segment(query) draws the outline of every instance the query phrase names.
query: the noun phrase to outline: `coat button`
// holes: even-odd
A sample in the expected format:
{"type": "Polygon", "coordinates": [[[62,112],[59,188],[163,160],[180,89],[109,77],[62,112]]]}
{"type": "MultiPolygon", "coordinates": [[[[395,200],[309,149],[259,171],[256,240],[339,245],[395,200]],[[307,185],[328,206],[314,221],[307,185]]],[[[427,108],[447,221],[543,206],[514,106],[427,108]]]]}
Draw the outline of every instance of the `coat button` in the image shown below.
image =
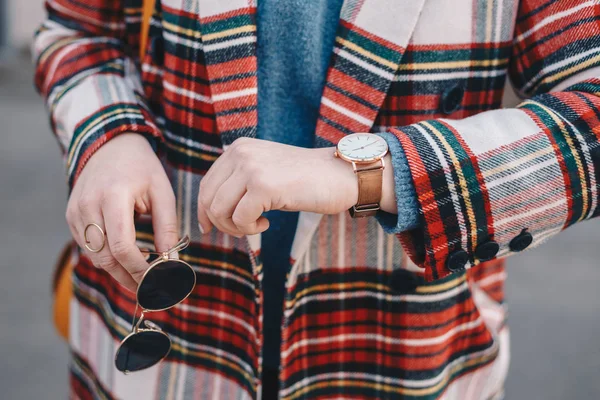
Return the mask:
{"type": "Polygon", "coordinates": [[[164,61],[164,41],[162,37],[163,36],[157,36],[152,39],[151,46],[151,51],[152,57],[155,63],[160,66],[163,65],[164,61]]]}
{"type": "Polygon", "coordinates": [[[461,105],[464,95],[464,91],[463,87],[457,84],[445,90],[442,95],[440,101],[440,108],[442,113],[447,115],[451,114],[459,109],[461,105]]]}
{"type": "Polygon", "coordinates": [[[390,278],[389,285],[392,290],[400,294],[409,293],[414,292],[421,282],[421,279],[414,273],[405,269],[397,269],[392,272],[390,278]]]}
{"type": "Polygon", "coordinates": [[[475,251],[475,256],[481,261],[487,261],[492,259],[496,256],[499,251],[499,244],[493,240],[489,240],[478,245],[475,251]]]}
{"type": "Polygon", "coordinates": [[[469,260],[469,256],[467,252],[463,250],[457,250],[451,253],[446,262],[446,266],[449,271],[455,272],[465,268],[465,266],[469,260]]]}
{"type": "Polygon", "coordinates": [[[533,240],[533,236],[525,228],[519,235],[512,239],[509,245],[511,251],[515,252],[519,252],[524,250],[529,247],[533,240]]]}

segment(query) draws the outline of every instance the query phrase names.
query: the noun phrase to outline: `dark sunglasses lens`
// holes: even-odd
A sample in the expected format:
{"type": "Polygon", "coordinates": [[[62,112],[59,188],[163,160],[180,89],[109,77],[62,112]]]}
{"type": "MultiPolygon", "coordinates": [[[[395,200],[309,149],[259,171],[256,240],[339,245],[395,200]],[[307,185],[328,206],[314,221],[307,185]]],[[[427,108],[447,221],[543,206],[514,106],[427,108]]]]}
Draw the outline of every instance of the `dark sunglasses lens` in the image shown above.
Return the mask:
{"type": "Polygon", "coordinates": [[[139,287],[137,293],[139,305],[146,310],[160,310],[171,307],[180,302],[188,296],[194,288],[195,282],[195,273],[189,266],[182,262],[178,261],[166,261],[155,266],[146,274],[139,287]]]}
{"type": "Polygon", "coordinates": [[[163,359],[168,353],[170,349],[170,340],[164,333],[153,331],[143,331],[129,337],[119,348],[116,355],[115,363],[118,370],[122,372],[133,372],[145,369],[151,367],[163,359]]]}

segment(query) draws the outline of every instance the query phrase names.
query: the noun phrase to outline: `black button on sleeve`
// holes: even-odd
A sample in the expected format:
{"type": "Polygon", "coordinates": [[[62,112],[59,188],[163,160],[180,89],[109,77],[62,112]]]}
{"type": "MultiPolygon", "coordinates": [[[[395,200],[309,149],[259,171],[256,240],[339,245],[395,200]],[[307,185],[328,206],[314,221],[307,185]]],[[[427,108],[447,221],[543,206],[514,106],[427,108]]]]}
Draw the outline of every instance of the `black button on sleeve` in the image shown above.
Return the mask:
{"type": "Polygon", "coordinates": [[[487,261],[492,259],[496,256],[499,251],[500,247],[498,243],[492,240],[489,240],[478,245],[475,251],[475,256],[481,261],[487,261]]]}
{"type": "Polygon", "coordinates": [[[156,64],[160,66],[163,65],[164,61],[164,41],[162,37],[161,36],[157,36],[157,37],[152,38],[151,47],[151,51],[153,59],[156,64]]]}
{"type": "Polygon", "coordinates": [[[509,245],[511,251],[516,252],[520,252],[524,250],[530,246],[533,240],[533,236],[525,228],[519,235],[512,239],[509,245]]]}
{"type": "Polygon", "coordinates": [[[453,272],[458,271],[464,269],[469,260],[469,256],[467,252],[463,250],[457,250],[450,254],[446,262],[447,269],[453,272]]]}
{"type": "Polygon", "coordinates": [[[462,101],[465,93],[463,87],[457,84],[446,89],[443,93],[440,100],[440,109],[442,113],[448,115],[458,110],[461,106],[462,101]]]}
{"type": "Polygon", "coordinates": [[[421,282],[421,280],[418,275],[412,272],[405,269],[397,269],[392,272],[390,278],[389,285],[391,289],[395,292],[399,294],[410,293],[414,292],[421,282]]]}

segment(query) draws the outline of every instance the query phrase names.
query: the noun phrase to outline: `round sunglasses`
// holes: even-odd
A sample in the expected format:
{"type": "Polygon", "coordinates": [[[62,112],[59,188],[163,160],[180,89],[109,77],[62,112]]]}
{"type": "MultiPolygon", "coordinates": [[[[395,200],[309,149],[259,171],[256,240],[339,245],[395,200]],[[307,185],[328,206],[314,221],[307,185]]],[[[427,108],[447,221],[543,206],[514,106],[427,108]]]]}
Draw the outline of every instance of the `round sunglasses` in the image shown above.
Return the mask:
{"type": "Polygon", "coordinates": [[[140,281],[136,294],[136,306],[133,317],[131,333],[122,340],[116,353],[115,360],[116,368],[120,371],[126,373],[138,371],[154,366],[167,356],[171,348],[171,339],[157,325],[150,321],[144,319],[146,313],[167,310],[184,301],[193,292],[196,282],[196,273],[190,265],[181,260],[170,258],[171,254],[184,249],[189,245],[189,237],[185,236],[177,245],[165,252],[159,253],[145,250],[141,251],[150,256],[159,256],[154,259],[140,281]],[[136,324],[138,306],[142,311],[139,319],[136,324]]]}

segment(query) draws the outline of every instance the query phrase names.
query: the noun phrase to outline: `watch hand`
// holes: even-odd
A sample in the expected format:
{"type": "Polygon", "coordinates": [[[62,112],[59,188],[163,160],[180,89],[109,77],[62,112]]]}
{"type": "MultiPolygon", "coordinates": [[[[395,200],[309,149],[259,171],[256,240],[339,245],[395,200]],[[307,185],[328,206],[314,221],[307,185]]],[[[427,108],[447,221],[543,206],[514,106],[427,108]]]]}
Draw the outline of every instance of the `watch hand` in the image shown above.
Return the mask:
{"type": "Polygon", "coordinates": [[[364,149],[364,148],[374,144],[378,142],[376,141],[373,142],[368,144],[367,145],[356,148],[350,151],[351,152],[356,151],[354,150],[364,149]]]}

